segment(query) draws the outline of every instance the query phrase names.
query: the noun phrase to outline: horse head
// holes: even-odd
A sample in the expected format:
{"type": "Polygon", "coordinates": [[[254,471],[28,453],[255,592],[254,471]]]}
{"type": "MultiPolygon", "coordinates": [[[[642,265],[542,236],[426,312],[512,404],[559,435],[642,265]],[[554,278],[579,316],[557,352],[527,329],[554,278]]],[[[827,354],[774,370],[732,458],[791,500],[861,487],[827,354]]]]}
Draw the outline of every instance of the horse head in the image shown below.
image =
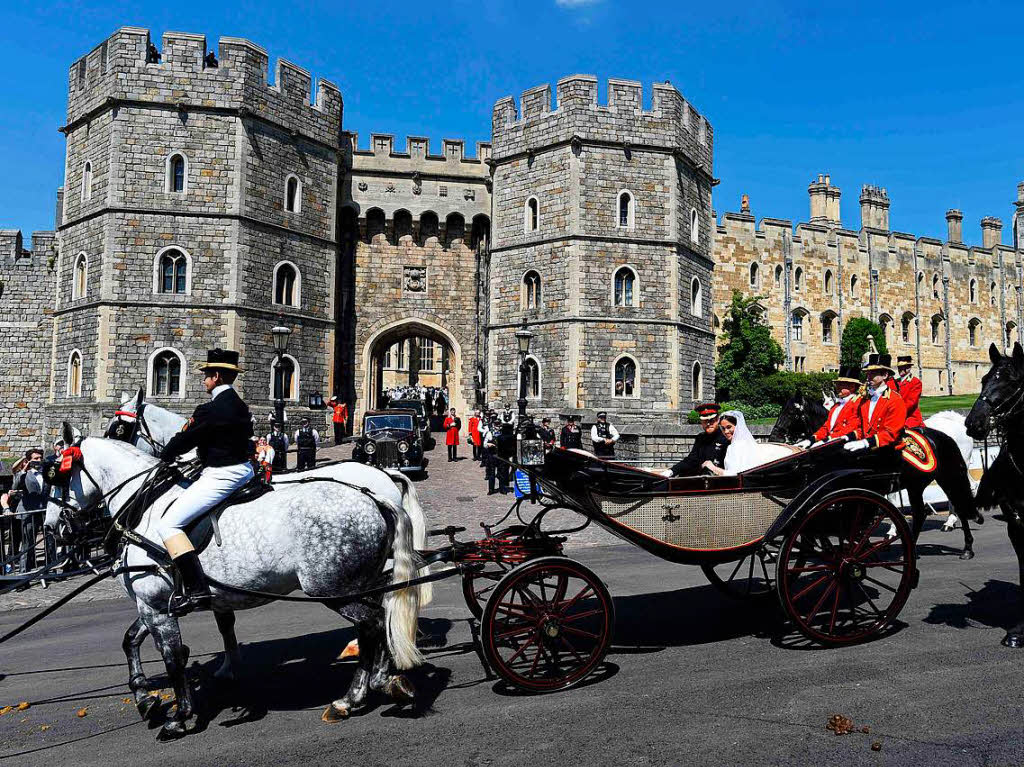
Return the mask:
{"type": "Polygon", "coordinates": [[[990,347],[989,351],[992,368],[982,379],[982,390],[966,419],[967,434],[976,439],[985,438],[993,426],[1005,425],[1010,419],[1024,415],[1024,349],[1018,341],[1010,355],[1003,355],[993,342],[990,347]]]}
{"type": "Polygon", "coordinates": [[[61,436],[66,446],[61,453],[50,457],[44,466],[43,475],[50,491],[44,522],[44,526],[51,531],[58,542],[70,541],[79,536],[85,525],[83,509],[88,508],[100,490],[91,481],[87,490],[82,478],[84,463],[82,445],[84,441],[80,432],[64,420],[61,436]]]}
{"type": "Polygon", "coordinates": [[[821,403],[799,392],[789,399],[784,406],[768,438],[769,442],[791,443],[807,437],[813,433],[825,420],[827,416],[827,411],[821,403]]]}

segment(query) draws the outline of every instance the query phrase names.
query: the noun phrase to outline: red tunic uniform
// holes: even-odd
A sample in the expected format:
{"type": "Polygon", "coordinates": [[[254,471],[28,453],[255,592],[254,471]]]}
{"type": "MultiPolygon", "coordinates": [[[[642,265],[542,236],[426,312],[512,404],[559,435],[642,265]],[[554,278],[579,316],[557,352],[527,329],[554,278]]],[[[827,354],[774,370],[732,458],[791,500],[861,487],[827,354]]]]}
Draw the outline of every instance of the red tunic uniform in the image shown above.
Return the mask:
{"type": "Polygon", "coordinates": [[[332,411],[333,411],[332,418],[333,423],[338,424],[343,424],[347,423],[348,413],[347,403],[340,403],[333,406],[332,411]]]}
{"type": "Polygon", "coordinates": [[[459,432],[461,425],[460,421],[457,417],[447,416],[443,423],[443,427],[446,431],[446,446],[453,446],[459,444],[459,432]]]}
{"type": "Polygon", "coordinates": [[[479,427],[480,419],[475,416],[471,416],[468,420],[468,438],[471,443],[472,444],[478,447],[482,444],[482,439],[479,427]]]}
{"type": "Polygon", "coordinates": [[[898,391],[905,404],[907,412],[906,427],[917,427],[924,426],[924,420],[920,411],[919,404],[923,388],[922,381],[911,373],[897,380],[898,391]]]}
{"type": "Polygon", "coordinates": [[[839,438],[855,432],[860,425],[860,395],[854,395],[847,402],[834,405],[829,414],[825,423],[814,434],[814,440],[819,441],[839,438]],[[839,413],[833,425],[833,416],[838,409],[839,413]]]}
{"type": "Polygon", "coordinates": [[[906,407],[901,397],[891,389],[887,388],[881,395],[875,404],[874,412],[870,413],[871,403],[870,397],[863,398],[860,404],[860,427],[856,433],[857,437],[871,441],[873,447],[882,447],[897,444],[902,437],[906,419],[906,407]]]}

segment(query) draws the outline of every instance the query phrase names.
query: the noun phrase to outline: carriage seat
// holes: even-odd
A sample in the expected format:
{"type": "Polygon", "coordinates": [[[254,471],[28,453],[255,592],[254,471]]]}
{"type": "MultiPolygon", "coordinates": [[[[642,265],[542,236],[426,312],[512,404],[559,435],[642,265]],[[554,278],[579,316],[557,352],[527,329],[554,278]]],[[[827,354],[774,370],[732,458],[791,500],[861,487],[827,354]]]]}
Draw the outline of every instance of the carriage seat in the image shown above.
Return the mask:
{"type": "Polygon", "coordinates": [[[239,488],[226,499],[206,513],[189,523],[184,529],[197,552],[202,552],[209,544],[212,538],[216,538],[217,546],[221,546],[221,538],[219,528],[219,518],[225,509],[231,506],[252,502],[272,491],[273,487],[262,479],[261,475],[255,475],[252,480],[239,488]]]}

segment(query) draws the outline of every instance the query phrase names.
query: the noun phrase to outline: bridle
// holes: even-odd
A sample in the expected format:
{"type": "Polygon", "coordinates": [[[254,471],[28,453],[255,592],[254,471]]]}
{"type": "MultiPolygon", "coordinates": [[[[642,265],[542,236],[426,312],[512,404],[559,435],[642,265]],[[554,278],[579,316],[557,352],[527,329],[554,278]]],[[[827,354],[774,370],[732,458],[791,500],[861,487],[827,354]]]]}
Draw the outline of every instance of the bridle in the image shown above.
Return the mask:
{"type": "Polygon", "coordinates": [[[162,451],[164,444],[155,439],[144,415],[145,402],[139,402],[135,412],[124,410],[116,410],[114,414],[115,422],[109,426],[104,436],[131,444],[137,435],[150,446],[157,455],[162,451]]]}

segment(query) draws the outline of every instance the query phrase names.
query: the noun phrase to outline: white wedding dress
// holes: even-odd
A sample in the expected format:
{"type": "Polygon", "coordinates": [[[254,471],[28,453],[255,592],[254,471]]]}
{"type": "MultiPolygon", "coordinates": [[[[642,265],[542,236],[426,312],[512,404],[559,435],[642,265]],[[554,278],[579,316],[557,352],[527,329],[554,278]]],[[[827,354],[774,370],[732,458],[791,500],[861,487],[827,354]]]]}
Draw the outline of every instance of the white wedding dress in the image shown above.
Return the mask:
{"type": "Polygon", "coordinates": [[[760,454],[759,447],[747,425],[743,413],[733,410],[722,413],[723,417],[732,417],[736,419],[736,426],[729,446],[725,454],[724,469],[726,475],[736,475],[764,462],[760,454]]]}

